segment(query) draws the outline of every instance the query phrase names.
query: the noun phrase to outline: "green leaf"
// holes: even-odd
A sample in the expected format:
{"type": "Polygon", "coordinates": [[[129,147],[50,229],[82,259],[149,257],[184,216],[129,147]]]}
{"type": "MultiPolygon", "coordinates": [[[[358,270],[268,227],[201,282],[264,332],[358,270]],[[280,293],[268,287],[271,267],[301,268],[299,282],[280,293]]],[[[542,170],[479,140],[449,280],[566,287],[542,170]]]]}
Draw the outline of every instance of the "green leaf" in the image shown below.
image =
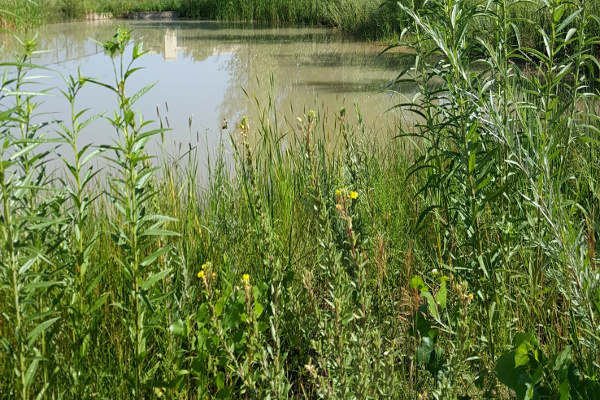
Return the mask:
{"type": "Polygon", "coordinates": [[[263,332],[267,330],[269,327],[269,325],[264,322],[260,322],[258,325],[258,328],[259,332],[263,332]]]}
{"type": "Polygon", "coordinates": [[[500,356],[496,362],[495,371],[499,381],[511,389],[516,390],[520,387],[520,382],[519,378],[522,374],[526,374],[526,367],[522,365],[518,367],[515,362],[517,351],[513,350],[505,353],[500,356]]]}
{"type": "Polygon", "coordinates": [[[427,286],[423,280],[420,276],[415,275],[411,280],[410,286],[412,289],[416,289],[420,291],[422,291],[427,290],[427,286]]]}
{"type": "Polygon", "coordinates": [[[224,299],[222,296],[217,302],[215,305],[214,310],[216,316],[220,316],[222,314],[224,303],[224,299]]]}
{"type": "Polygon", "coordinates": [[[226,399],[230,397],[230,389],[226,387],[224,387],[217,392],[217,398],[220,399],[226,399]]]}
{"type": "Polygon", "coordinates": [[[416,346],[415,351],[415,355],[417,363],[421,364],[425,364],[429,363],[431,355],[434,349],[434,340],[429,337],[422,337],[421,344],[416,346]]]}
{"type": "Polygon", "coordinates": [[[94,305],[90,308],[89,313],[91,313],[95,311],[103,305],[106,301],[107,300],[110,293],[107,293],[103,295],[93,304],[94,305]]]}
{"type": "Polygon", "coordinates": [[[176,232],[170,230],[160,229],[147,229],[139,236],[180,236],[180,234],[176,232]]]}
{"type": "Polygon", "coordinates": [[[148,290],[158,281],[163,279],[171,272],[172,268],[167,269],[159,272],[150,276],[143,282],[142,287],[143,290],[148,290]]]}
{"type": "Polygon", "coordinates": [[[38,325],[27,335],[27,339],[30,347],[32,346],[38,336],[60,318],[61,317],[57,317],[43,322],[38,325]]]}
{"type": "Polygon", "coordinates": [[[225,386],[225,375],[223,371],[220,371],[214,379],[214,383],[216,387],[217,386],[218,389],[223,389],[225,386]]]}
{"type": "Polygon", "coordinates": [[[421,292],[421,296],[427,299],[428,305],[428,309],[433,318],[437,321],[439,320],[439,315],[435,301],[433,297],[430,292],[426,291],[422,291],[424,292],[421,292]]]}
{"type": "Polygon", "coordinates": [[[170,249],[170,246],[165,246],[156,251],[144,258],[140,264],[143,268],[151,264],[159,257],[168,253],[170,249]]]}
{"type": "Polygon", "coordinates": [[[436,294],[435,299],[436,301],[442,309],[446,308],[447,295],[446,280],[442,280],[441,283],[440,287],[437,293],[436,294]]]}
{"type": "Polygon", "coordinates": [[[32,384],[34,376],[35,376],[39,363],[40,359],[39,357],[35,357],[27,369],[25,375],[25,386],[28,387],[32,384]]]}
{"type": "Polygon", "coordinates": [[[179,319],[173,323],[169,328],[169,329],[173,334],[173,335],[185,338],[187,337],[189,333],[187,329],[187,325],[180,319],[179,319]]]}
{"type": "Polygon", "coordinates": [[[525,354],[529,353],[530,349],[531,350],[538,347],[537,338],[533,333],[519,333],[515,335],[513,342],[515,348],[522,353],[525,354]]]}
{"type": "Polygon", "coordinates": [[[257,318],[262,314],[263,310],[263,306],[259,303],[256,301],[255,301],[254,305],[254,309],[257,318]]]}
{"type": "Polygon", "coordinates": [[[259,282],[254,288],[253,295],[254,293],[255,299],[256,299],[264,295],[268,290],[269,286],[264,282],[259,282]]]}
{"type": "Polygon", "coordinates": [[[154,87],[157,83],[157,81],[146,86],[141,89],[130,98],[130,106],[133,106],[134,103],[146,93],[154,87]]]}
{"type": "Polygon", "coordinates": [[[208,322],[208,305],[204,302],[199,308],[195,315],[196,322],[199,324],[203,324],[207,322],[208,322]]]}
{"type": "Polygon", "coordinates": [[[64,285],[64,282],[34,282],[24,286],[25,290],[29,291],[33,289],[42,288],[46,288],[57,285],[64,285]]]}
{"type": "Polygon", "coordinates": [[[226,314],[223,321],[223,325],[225,329],[231,329],[237,327],[241,321],[240,315],[238,310],[237,307],[231,307],[226,314]]]}

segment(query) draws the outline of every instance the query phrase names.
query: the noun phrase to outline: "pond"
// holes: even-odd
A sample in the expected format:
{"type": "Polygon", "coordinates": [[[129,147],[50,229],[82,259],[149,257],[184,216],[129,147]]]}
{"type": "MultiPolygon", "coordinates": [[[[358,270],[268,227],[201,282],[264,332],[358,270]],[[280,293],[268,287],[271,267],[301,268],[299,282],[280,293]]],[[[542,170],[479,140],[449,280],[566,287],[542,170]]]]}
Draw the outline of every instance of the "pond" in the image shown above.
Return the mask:
{"type": "MultiPolygon", "coordinates": [[[[177,153],[189,143],[208,149],[215,149],[244,116],[248,116],[251,125],[257,123],[258,102],[263,108],[272,99],[283,120],[294,121],[296,117],[302,117],[311,109],[334,113],[344,106],[350,111],[358,103],[364,123],[375,137],[380,132],[389,132],[399,120],[395,112],[387,112],[392,106],[413,96],[414,88],[405,88],[405,98],[385,91],[406,62],[397,51],[381,54],[384,46],[355,40],[329,28],[260,28],[242,24],[189,21],[126,21],[127,25],[148,52],[136,65],[144,68],[132,76],[128,94],[156,81],[156,86],[135,104],[147,119],[157,120],[159,113],[164,125],[173,129],[166,134],[165,140],[170,152],[177,153]]],[[[51,88],[39,110],[57,119],[68,119],[68,104],[57,91],[65,86],[60,76],[76,75],[79,67],[84,76],[94,77],[106,82],[114,82],[111,60],[96,41],[103,42],[111,38],[121,21],[108,20],[47,25],[38,35],[39,49],[45,51],[33,61],[50,69],[39,72],[48,77],[36,79],[41,83],[35,90],[51,88]]],[[[117,103],[115,94],[97,85],[88,85],[77,103],[79,109],[90,108],[88,114],[105,111],[110,115],[117,103]]],[[[99,119],[87,128],[81,143],[107,144],[111,142],[115,130],[106,121],[99,119]]],[[[12,50],[7,43],[4,57],[12,50]]],[[[347,112],[356,120],[355,113],[347,112]]]]}

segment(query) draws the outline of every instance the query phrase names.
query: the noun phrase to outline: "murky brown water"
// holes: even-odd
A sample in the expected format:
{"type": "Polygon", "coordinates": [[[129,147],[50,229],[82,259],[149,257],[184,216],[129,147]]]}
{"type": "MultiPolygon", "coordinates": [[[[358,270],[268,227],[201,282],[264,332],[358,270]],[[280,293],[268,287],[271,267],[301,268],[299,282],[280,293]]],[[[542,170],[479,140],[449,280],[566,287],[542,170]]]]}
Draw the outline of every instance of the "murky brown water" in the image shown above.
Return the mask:
{"type": "MultiPolygon", "coordinates": [[[[167,133],[166,142],[177,149],[178,143],[201,142],[209,148],[218,146],[224,124],[230,129],[237,126],[242,116],[248,115],[251,123],[258,123],[256,99],[265,107],[271,94],[276,106],[288,120],[303,116],[308,109],[337,111],[344,104],[349,111],[355,101],[359,106],[365,123],[371,132],[387,131],[397,123],[396,115],[385,110],[406,99],[384,92],[387,86],[404,66],[399,53],[380,54],[384,47],[341,36],[336,30],[320,28],[288,28],[268,29],[212,22],[133,22],[126,22],[150,53],[140,59],[137,65],[145,68],[132,76],[129,93],[157,80],[158,84],[136,104],[147,119],[157,119],[157,107],[162,118],[173,130],[167,133]]],[[[65,87],[60,75],[76,74],[79,67],[85,76],[100,77],[107,82],[112,82],[112,61],[92,39],[102,42],[111,38],[119,21],[98,21],[51,25],[42,30],[39,37],[40,49],[46,51],[35,62],[51,69],[42,73],[48,75],[36,89],[53,88],[39,111],[52,112],[53,118],[62,119],[68,115],[66,101],[59,96],[56,88],[65,87]]],[[[115,109],[116,101],[114,94],[97,86],[90,85],[83,92],[78,105],[80,109],[89,108],[96,112],[115,109]]],[[[83,141],[98,144],[110,143],[115,132],[106,121],[98,120],[88,128],[83,141]]],[[[414,88],[406,87],[404,95],[411,99],[414,88]]],[[[7,42],[5,54],[12,51],[11,44],[7,42]]]]}

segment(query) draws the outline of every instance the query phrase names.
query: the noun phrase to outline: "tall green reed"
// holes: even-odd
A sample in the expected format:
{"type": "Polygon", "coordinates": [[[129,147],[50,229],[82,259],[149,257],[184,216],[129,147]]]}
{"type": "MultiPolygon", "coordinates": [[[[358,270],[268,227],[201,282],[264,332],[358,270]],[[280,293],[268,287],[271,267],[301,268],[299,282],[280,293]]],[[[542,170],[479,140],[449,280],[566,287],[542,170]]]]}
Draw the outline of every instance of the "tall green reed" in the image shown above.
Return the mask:
{"type": "Polygon", "coordinates": [[[12,388],[9,394],[15,397],[29,398],[32,393],[38,393],[40,397],[48,389],[54,374],[46,362],[54,356],[52,342],[56,332],[56,323],[59,312],[54,308],[59,289],[64,284],[57,279],[56,273],[61,267],[54,263],[53,256],[59,251],[62,234],[60,227],[63,221],[59,211],[64,199],[61,194],[53,191],[51,187],[53,178],[46,170],[47,157],[52,151],[40,145],[52,144],[53,140],[46,137],[45,124],[32,123],[38,104],[35,97],[42,94],[29,91],[27,72],[35,66],[29,62],[35,53],[35,40],[23,41],[23,53],[13,62],[2,63],[4,68],[15,68],[11,79],[5,72],[2,85],[2,98],[6,107],[2,114],[2,164],[0,174],[2,193],[2,286],[3,296],[9,305],[3,317],[7,330],[2,342],[6,356],[5,367],[12,372],[8,378],[12,388]],[[42,386],[32,390],[38,378],[42,380],[42,386]]]}
{"type": "Polygon", "coordinates": [[[147,364],[148,347],[147,340],[158,321],[157,308],[162,300],[162,296],[154,296],[153,287],[171,273],[172,268],[162,268],[159,258],[164,257],[170,252],[170,246],[162,242],[166,237],[179,235],[166,228],[167,224],[177,220],[153,212],[152,201],[158,191],[150,183],[156,169],[149,164],[151,158],[144,149],[151,138],[164,130],[162,129],[146,130],[148,124],[141,115],[138,122],[132,107],[141,96],[153,87],[152,83],[131,96],[126,95],[127,79],[138,69],[131,66],[137,59],[145,54],[141,49],[141,44],[133,44],[130,62],[125,61],[125,54],[132,39],[130,31],[123,27],[118,29],[113,39],[104,43],[104,48],[112,58],[116,82],[112,85],[96,81],[94,82],[116,93],[119,107],[109,121],[119,135],[113,145],[106,148],[115,152],[110,161],[120,174],[110,181],[112,203],[121,218],[122,225],[115,221],[112,225],[112,238],[121,250],[121,256],[115,260],[120,267],[127,290],[126,303],[112,303],[124,312],[123,325],[128,332],[133,351],[131,355],[133,362],[127,372],[131,387],[131,395],[145,398],[150,378],[145,372],[147,364]]]}
{"type": "MultiPolygon", "coordinates": [[[[536,31],[542,41],[533,47],[523,47],[518,25],[530,23],[514,15],[518,2],[492,1],[480,6],[460,1],[443,1],[433,3],[439,15],[403,7],[414,23],[411,31],[417,62],[411,71],[421,89],[419,103],[406,106],[424,120],[408,133],[422,139],[423,154],[414,165],[413,173],[423,176],[422,192],[428,206],[421,214],[420,221],[431,222],[442,268],[467,281],[483,306],[483,315],[475,321],[481,342],[475,344],[485,363],[493,363],[511,335],[509,319],[513,313],[529,315],[530,321],[542,321],[541,326],[554,326],[565,333],[572,329],[592,330],[597,317],[593,308],[572,305],[573,299],[588,293],[582,281],[590,264],[584,230],[576,228],[578,219],[585,226],[587,212],[580,203],[581,193],[568,170],[575,165],[577,142],[589,143],[597,123],[587,110],[595,94],[589,88],[589,77],[593,76],[597,63],[590,57],[595,39],[586,32],[595,20],[587,17],[583,6],[558,1],[544,2],[539,9],[549,23],[536,31]],[[433,74],[445,82],[443,90],[431,90],[425,85],[433,74]],[[492,25],[495,38],[478,31],[478,27],[492,25]],[[432,51],[424,54],[422,32],[429,38],[432,51]],[[549,303],[559,308],[560,316],[550,313],[549,303]],[[508,301],[513,295],[520,299],[514,306],[508,301]],[[569,317],[577,309],[586,315],[569,317]],[[427,61],[420,67],[421,53],[427,61]],[[472,61],[477,54],[481,64],[472,61]]],[[[534,324],[524,323],[519,329],[535,330],[551,349],[561,348],[566,343],[559,332],[547,332],[534,324]]],[[[580,364],[589,368],[589,357],[596,358],[595,341],[570,334],[570,340],[591,346],[580,364]]],[[[493,390],[494,380],[488,380],[487,391],[493,390]]]]}

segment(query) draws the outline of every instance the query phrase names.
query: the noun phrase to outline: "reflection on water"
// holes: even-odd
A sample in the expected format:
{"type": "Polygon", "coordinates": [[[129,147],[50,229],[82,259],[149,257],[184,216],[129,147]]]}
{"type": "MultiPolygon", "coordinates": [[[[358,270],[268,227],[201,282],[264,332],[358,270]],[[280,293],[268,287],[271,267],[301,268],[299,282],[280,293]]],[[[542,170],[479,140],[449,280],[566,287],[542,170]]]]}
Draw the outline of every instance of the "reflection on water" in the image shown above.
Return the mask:
{"type": "MultiPolygon", "coordinates": [[[[412,97],[416,88],[410,86],[394,88],[405,95],[404,99],[383,92],[411,59],[392,52],[380,54],[382,47],[344,37],[334,30],[319,28],[256,28],[241,24],[225,24],[214,22],[127,22],[137,40],[142,40],[149,54],[141,58],[138,65],[145,68],[132,76],[129,94],[157,80],[157,85],[136,104],[147,119],[156,119],[157,110],[165,124],[174,129],[168,133],[168,143],[195,142],[200,139],[208,142],[209,148],[218,146],[223,126],[236,127],[243,115],[248,115],[251,122],[258,119],[256,101],[264,105],[269,102],[269,92],[278,109],[290,120],[310,109],[338,110],[343,104],[349,109],[354,101],[359,104],[362,116],[373,132],[383,131],[397,123],[395,113],[385,113],[389,108],[412,97]]],[[[116,21],[91,21],[47,26],[39,35],[40,49],[49,51],[40,55],[36,62],[52,69],[43,83],[48,87],[64,88],[60,75],[76,74],[79,67],[85,76],[97,77],[106,82],[112,82],[113,71],[111,62],[98,43],[110,39],[115,31],[116,21]]],[[[117,101],[113,94],[97,86],[89,85],[77,106],[99,112],[113,109],[117,101]]],[[[107,122],[99,120],[88,128],[88,141],[99,144],[110,143],[114,131],[107,122]]],[[[59,120],[67,115],[67,103],[53,90],[54,97],[44,103],[40,111],[51,112],[59,120]]],[[[5,55],[14,50],[13,43],[7,42],[5,55]]]]}

